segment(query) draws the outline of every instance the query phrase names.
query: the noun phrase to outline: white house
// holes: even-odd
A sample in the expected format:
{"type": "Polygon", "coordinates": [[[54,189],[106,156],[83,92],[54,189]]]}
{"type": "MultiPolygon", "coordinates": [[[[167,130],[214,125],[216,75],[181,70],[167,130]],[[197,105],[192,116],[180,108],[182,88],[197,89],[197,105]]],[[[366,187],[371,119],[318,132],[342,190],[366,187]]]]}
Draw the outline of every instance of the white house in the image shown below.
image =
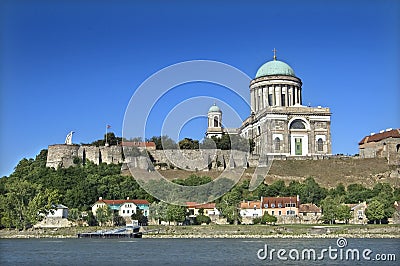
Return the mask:
{"type": "Polygon", "coordinates": [[[98,201],[95,202],[92,206],[92,213],[96,216],[97,209],[102,207],[107,206],[112,210],[118,212],[118,214],[122,217],[126,218],[131,217],[132,214],[136,213],[139,208],[143,211],[143,215],[147,217],[149,213],[149,207],[150,203],[146,200],[134,199],[133,200],[129,199],[129,197],[125,200],[106,200],[101,198],[103,197],[100,197],[98,201]]]}
{"type": "Polygon", "coordinates": [[[247,224],[251,224],[253,219],[262,216],[262,206],[261,201],[244,201],[240,203],[240,215],[242,218],[242,223],[247,224]]]}

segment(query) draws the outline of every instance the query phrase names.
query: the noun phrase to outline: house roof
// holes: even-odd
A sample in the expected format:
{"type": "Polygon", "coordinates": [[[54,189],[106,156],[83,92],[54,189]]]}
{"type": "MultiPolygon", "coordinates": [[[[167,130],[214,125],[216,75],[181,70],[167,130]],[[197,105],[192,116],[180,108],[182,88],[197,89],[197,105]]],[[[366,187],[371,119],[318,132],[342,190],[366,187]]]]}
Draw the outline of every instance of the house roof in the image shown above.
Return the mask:
{"type": "Polygon", "coordinates": [[[243,209],[253,209],[255,207],[258,209],[262,208],[261,207],[261,201],[244,201],[246,202],[241,202],[240,204],[240,208],[243,209]]]}
{"type": "Polygon", "coordinates": [[[213,209],[217,206],[216,205],[215,203],[206,203],[202,204],[195,202],[186,202],[186,204],[188,208],[205,209],[213,209]]]}
{"type": "Polygon", "coordinates": [[[297,196],[291,196],[289,197],[262,197],[262,205],[268,204],[270,207],[273,202],[277,207],[278,203],[280,203],[283,205],[287,203],[295,203],[299,204],[297,196]]]}
{"type": "Polygon", "coordinates": [[[380,141],[384,139],[391,138],[400,138],[400,129],[390,129],[392,130],[387,130],[383,132],[377,133],[372,135],[366,136],[358,143],[360,145],[371,142],[376,142],[380,141]]]}
{"type": "Polygon", "coordinates": [[[308,203],[306,204],[300,204],[299,208],[299,212],[308,213],[320,213],[322,212],[321,208],[320,208],[316,205],[312,203],[308,203]]]}
{"type": "Polygon", "coordinates": [[[100,199],[94,203],[104,203],[108,205],[121,205],[125,203],[133,203],[137,205],[140,204],[145,204],[149,205],[150,203],[146,200],[136,199],[130,200],[132,199],[116,200],[110,200],[100,199]]]}
{"type": "Polygon", "coordinates": [[[150,204],[147,200],[139,199],[134,199],[133,202],[137,205],[150,205],[150,204]]]}

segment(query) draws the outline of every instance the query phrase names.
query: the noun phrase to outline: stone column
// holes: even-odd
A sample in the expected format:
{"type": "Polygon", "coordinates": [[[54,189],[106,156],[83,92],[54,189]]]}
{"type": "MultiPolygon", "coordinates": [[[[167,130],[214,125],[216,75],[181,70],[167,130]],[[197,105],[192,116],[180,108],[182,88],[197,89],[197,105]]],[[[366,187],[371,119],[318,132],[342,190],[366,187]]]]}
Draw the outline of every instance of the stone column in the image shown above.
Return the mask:
{"type": "Polygon", "coordinates": [[[278,106],[282,106],[282,101],[281,103],[282,95],[282,85],[278,87],[278,106]]]}
{"type": "Polygon", "coordinates": [[[255,93],[253,88],[251,91],[251,106],[252,110],[250,111],[255,111],[255,102],[254,95],[255,93]]]}
{"type": "Polygon", "coordinates": [[[299,103],[302,104],[302,97],[301,88],[299,88],[299,103]]]}

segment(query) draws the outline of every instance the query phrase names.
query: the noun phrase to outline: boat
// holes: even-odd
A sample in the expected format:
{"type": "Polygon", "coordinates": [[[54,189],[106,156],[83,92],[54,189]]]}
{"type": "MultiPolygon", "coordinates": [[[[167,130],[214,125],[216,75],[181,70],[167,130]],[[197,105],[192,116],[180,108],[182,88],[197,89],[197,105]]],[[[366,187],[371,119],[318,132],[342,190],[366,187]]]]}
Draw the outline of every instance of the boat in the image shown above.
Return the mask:
{"type": "Polygon", "coordinates": [[[140,231],[140,226],[127,226],[125,227],[118,228],[111,230],[101,230],[94,232],[84,233],[80,233],[78,234],[78,238],[101,238],[105,239],[126,238],[142,238],[143,233],[141,232],[140,231]]]}

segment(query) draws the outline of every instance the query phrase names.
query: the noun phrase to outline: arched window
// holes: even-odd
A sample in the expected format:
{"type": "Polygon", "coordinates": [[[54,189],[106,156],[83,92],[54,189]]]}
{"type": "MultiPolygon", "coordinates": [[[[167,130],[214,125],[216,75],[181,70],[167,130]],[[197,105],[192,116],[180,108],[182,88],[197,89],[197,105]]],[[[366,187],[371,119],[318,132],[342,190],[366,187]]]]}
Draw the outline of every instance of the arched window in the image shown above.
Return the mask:
{"type": "Polygon", "coordinates": [[[280,138],[276,137],[274,140],[274,147],[275,151],[279,151],[280,149],[280,138]]]}
{"type": "Polygon", "coordinates": [[[214,116],[214,127],[219,127],[219,123],[218,118],[217,116],[214,116]]]}
{"type": "Polygon", "coordinates": [[[319,152],[323,151],[323,142],[322,138],[319,138],[317,141],[317,151],[319,151],[319,152]]]}
{"type": "Polygon", "coordinates": [[[396,147],[397,152],[400,152],[400,144],[397,144],[396,147]]]}
{"type": "Polygon", "coordinates": [[[290,129],[305,129],[305,126],[302,120],[298,119],[297,119],[293,121],[290,126],[290,129]]]}

